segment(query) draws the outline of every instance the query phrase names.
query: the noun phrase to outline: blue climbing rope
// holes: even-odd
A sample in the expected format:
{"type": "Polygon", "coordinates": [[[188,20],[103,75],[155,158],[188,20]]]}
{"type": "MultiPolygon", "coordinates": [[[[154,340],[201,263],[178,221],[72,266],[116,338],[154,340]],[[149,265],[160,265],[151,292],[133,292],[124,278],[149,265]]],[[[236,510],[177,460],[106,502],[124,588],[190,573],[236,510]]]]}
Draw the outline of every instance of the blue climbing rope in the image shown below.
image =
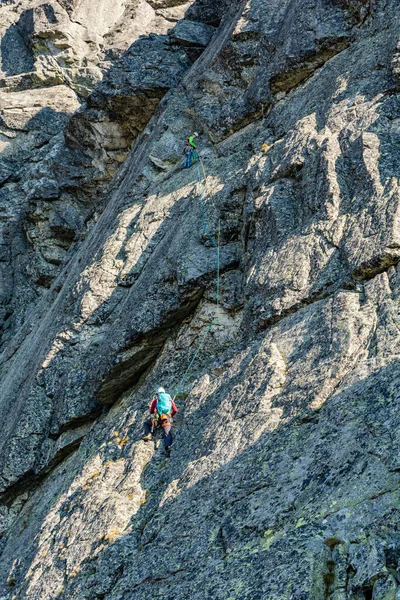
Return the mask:
{"type": "MultiPolygon", "coordinates": [[[[211,234],[207,225],[205,210],[205,205],[204,196],[206,188],[203,182],[203,188],[200,194],[201,210],[204,233],[216,249],[216,313],[217,313],[219,306],[220,278],[220,219],[218,216],[218,237],[216,242],[211,234]]],[[[191,370],[192,366],[204,344],[207,337],[213,326],[216,316],[215,314],[194,353],[183,376],[176,389],[174,395],[173,400],[175,400],[188,376],[191,370]]],[[[198,174],[198,181],[201,186],[202,182],[200,166],[200,163],[203,171],[204,180],[206,180],[206,173],[201,158],[199,158],[197,166],[198,174]]],[[[217,209],[213,202],[215,210],[217,209]]]]}

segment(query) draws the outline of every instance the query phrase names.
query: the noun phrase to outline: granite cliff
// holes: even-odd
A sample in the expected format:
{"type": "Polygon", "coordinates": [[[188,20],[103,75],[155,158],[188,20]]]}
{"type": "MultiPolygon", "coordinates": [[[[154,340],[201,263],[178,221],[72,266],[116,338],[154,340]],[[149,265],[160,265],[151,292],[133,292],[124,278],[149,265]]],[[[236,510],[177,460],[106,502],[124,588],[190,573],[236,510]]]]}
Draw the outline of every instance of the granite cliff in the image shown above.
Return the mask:
{"type": "Polygon", "coordinates": [[[164,0],[21,0],[0,8],[0,600],[94,599],[113,600],[400,600],[400,363],[396,362],[400,339],[400,0],[256,0],[227,2],[164,0]],[[173,394],[202,339],[205,343],[177,395],[178,408],[171,456],[166,458],[160,445],[141,441],[142,427],[154,389],[161,384],[173,394]],[[202,166],[182,169],[182,140],[197,129],[202,166]],[[219,243],[219,303],[216,299],[216,239],[219,243]]]}

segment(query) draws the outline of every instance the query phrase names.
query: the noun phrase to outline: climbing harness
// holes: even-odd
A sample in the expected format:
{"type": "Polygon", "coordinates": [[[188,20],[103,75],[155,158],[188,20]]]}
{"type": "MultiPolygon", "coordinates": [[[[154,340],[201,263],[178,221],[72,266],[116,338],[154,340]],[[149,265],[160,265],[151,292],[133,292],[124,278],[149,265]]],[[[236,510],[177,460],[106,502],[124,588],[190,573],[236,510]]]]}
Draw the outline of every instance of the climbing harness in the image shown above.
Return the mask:
{"type": "Polygon", "coordinates": [[[164,427],[169,425],[170,423],[170,415],[164,413],[160,415],[159,420],[161,427],[164,427]]]}
{"type": "MultiPolygon", "coordinates": [[[[173,400],[174,402],[188,376],[197,357],[203,346],[206,339],[212,328],[218,313],[219,305],[220,281],[220,218],[218,215],[218,236],[216,242],[208,228],[206,218],[206,206],[204,198],[206,190],[205,182],[206,180],[206,173],[202,159],[199,157],[197,162],[198,180],[199,185],[202,186],[200,197],[202,220],[204,233],[210,241],[216,250],[216,308],[214,316],[199,343],[189,363],[185,372],[174,393],[173,400]],[[202,173],[203,175],[203,183],[202,180],[202,173]]],[[[219,212],[212,198],[210,196],[215,212],[219,212]]]]}

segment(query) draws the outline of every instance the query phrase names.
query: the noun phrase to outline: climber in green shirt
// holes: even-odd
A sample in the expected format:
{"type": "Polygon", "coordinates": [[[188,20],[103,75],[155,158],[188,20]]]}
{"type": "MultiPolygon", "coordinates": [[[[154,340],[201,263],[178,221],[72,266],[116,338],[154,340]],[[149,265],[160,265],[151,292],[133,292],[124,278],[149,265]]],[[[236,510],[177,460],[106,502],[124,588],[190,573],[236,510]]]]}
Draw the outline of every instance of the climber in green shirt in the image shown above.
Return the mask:
{"type": "Polygon", "coordinates": [[[197,147],[194,142],[195,140],[199,135],[197,132],[194,132],[194,134],[189,136],[187,141],[188,143],[192,148],[197,149],[197,147]]]}
{"type": "Polygon", "coordinates": [[[184,165],[184,168],[188,168],[198,160],[198,154],[197,147],[195,143],[195,139],[200,135],[196,132],[195,132],[187,138],[184,151],[186,157],[184,165]]]}

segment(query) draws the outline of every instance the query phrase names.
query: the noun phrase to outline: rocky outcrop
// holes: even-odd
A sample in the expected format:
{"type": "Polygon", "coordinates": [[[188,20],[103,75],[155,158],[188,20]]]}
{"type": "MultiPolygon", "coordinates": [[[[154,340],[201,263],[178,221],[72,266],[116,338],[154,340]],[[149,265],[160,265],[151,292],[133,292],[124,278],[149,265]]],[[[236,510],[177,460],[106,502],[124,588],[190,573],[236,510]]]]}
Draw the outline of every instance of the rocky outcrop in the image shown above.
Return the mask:
{"type": "MultiPolygon", "coordinates": [[[[12,194],[11,219],[21,219],[28,236],[18,254],[20,262],[39,251],[54,268],[43,283],[37,274],[45,272],[32,260],[31,293],[49,285],[26,319],[15,323],[0,360],[2,426],[0,468],[1,531],[0,592],[4,598],[202,599],[395,600],[399,594],[398,341],[399,254],[398,199],[398,0],[350,3],[342,1],[306,2],[260,0],[247,4],[194,3],[172,30],[148,35],[120,53],[108,45],[114,64],[73,115],[56,121],[45,147],[37,143],[43,127],[20,125],[16,136],[35,147],[26,159],[14,152],[0,192],[12,194]],[[139,439],[152,392],[161,383],[176,395],[179,409],[171,458],[159,446],[139,439]],[[182,170],[181,140],[197,128],[202,164],[182,170]],[[44,254],[48,229],[65,244],[62,255],[44,254]],[[187,367],[200,343],[201,351],[187,373],[187,367]]],[[[87,29],[88,7],[66,3],[59,9],[71,22],[87,29]]],[[[174,22],[176,5],[151,3],[157,17],[174,22]]],[[[59,85],[80,104],[83,95],[66,80],[48,88],[57,95],[59,85]]],[[[21,123],[22,100],[8,116],[21,123]]],[[[115,2],[107,18],[116,21],[122,6],[115,2]]],[[[9,277],[16,277],[15,262],[8,260],[9,277]]],[[[96,33],[106,39],[105,26],[96,33]]],[[[8,294],[3,305],[13,306],[8,294]]]]}

